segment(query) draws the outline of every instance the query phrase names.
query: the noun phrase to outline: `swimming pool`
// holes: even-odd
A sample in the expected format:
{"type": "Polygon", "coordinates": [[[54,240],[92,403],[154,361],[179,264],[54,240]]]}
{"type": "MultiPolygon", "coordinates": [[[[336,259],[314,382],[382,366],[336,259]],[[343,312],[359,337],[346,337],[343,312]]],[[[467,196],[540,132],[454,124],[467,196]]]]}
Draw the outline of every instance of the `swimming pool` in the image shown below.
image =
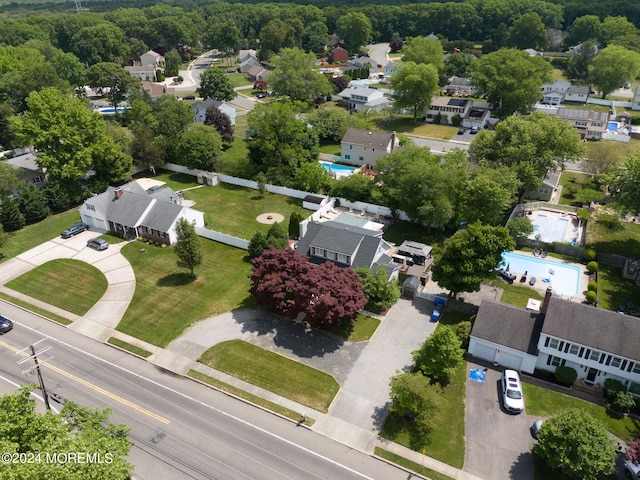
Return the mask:
{"type": "Polygon", "coordinates": [[[551,243],[554,242],[561,242],[566,243],[566,235],[570,220],[553,215],[538,214],[532,221],[534,230],[532,235],[535,239],[540,234],[540,241],[551,243]]]}
{"type": "MultiPolygon", "coordinates": [[[[117,111],[112,107],[105,107],[107,108],[102,108],[98,109],[98,112],[102,114],[113,114],[117,111]]],[[[124,113],[126,109],[123,107],[118,107],[117,110],[118,113],[124,113]]]]}
{"type": "Polygon", "coordinates": [[[332,163],[328,162],[320,162],[322,166],[326,171],[330,173],[334,173],[347,176],[353,174],[357,167],[351,167],[332,163]]]}
{"type": "Polygon", "coordinates": [[[360,79],[358,80],[352,80],[348,83],[352,86],[365,87],[375,83],[375,80],[367,79],[360,79]]]}
{"type": "Polygon", "coordinates": [[[539,258],[522,255],[511,252],[503,252],[502,257],[505,264],[509,266],[509,272],[517,274],[518,278],[525,272],[527,272],[527,283],[532,276],[536,277],[536,285],[542,285],[551,286],[553,291],[561,295],[570,296],[577,295],[580,291],[580,280],[581,270],[579,266],[565,264],[554,262],[539,258]]]}
{"type": "Polygon", "coordinates": [[[609,121],[607,125],[607,130],[613,132],[617,132],[619,127],[619,122],[609,121]]]}

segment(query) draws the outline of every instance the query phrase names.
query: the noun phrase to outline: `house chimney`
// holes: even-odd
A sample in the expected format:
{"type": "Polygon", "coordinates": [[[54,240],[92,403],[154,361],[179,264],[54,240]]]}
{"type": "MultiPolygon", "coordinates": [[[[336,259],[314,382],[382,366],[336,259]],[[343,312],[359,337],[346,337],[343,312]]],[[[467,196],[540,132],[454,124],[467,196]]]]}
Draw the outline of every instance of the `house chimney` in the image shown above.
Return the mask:
{"type": "Polygon", "coordinates": [[[116,188],[114,191],[115,199],[119,199],[123,193],[121,188],[116,188]]]}
{"type": "Polygon", "coordinates": [[[542,314],[546,314],[548,307],[549,302],[551,297],[552,297],[552,288],[548,287],[546,291],[545,295],[540,311],[542,314]]]}

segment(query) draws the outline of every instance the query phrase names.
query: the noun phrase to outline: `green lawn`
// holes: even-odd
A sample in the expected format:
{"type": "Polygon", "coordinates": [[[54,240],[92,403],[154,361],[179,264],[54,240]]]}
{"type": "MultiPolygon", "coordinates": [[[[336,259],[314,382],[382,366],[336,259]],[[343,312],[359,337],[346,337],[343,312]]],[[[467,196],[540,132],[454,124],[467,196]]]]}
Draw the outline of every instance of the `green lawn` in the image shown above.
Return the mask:
{"type": "Polygon", "coordinates": [[[629,300],[636,305],[640,304],[640,288],[636,287],[635,281],[627,280],[622,277],[622,270],[617,268],[600,264],[598,274],[598,294],[597,299],[599,308],[616,311],[620,305],[625,306],[629,300]]]}
{"type": "Polygon", "coordinates": [[[328,144],[326,143],[322,143],[319,150],[320,152],[321,153],[339,156],[341,155],[341,146],[340,144],[332,143],[328,144]]]}
{"type": "Polygon", "coordinates": [[[152,353],[146,350],[119,339],[115,337],[111,337],[108,339],[108,343],[116,346],[121,348],[134,354],[145,358],[149,357],[152,353]]]}
{"type": "Polygon", "coordinates": [[[263,198],[257,190],[227,184],[220,184],[213,187],[206,187],[185,192],[185,199],[196,201],[194,208],[205,212],[205,217],[207,221],[207,228],[250,240],[257,230],[266,233],[270,226],[257,222],[256,217],[264,213],[277,213],[282,214],[284,218],[282,223],[285,231],[288,231],[289,219],[292,212],[297,211],[305,217],[312,213],[302,208],[302,200],[266,192],[263,198]]]}
{"type": "Polygon", "coordinates": [[[509,284],[498,279],[487,282],[490,285],[504,289],[503,295],[500,300],[501,302],[521,307],[525,309],[529,298],[537,300],[541,300],[544,298],[535,290],[528,286],[516,284],[509,284]]]}
{"type": "Polygon", "coordinates": [[[107,289],[107,281],[102,272],[88,263],[71,259],[56,259],[48,262],[29,271],[7,283],[6,286],[17,291],[75,314],[82,316],[100,299],[107,289]]]}
{"type": "Polygon", "coordinates": [[[449,140],[457,134],[458,127],[443,125],[436,125],[429,123],[425,123],[423,118],[418,118],[418,122],[414,122],[412,115],[407,115],[402,114],[390,116],[384,115],[376,116],[373,121],[377,128],[383,131],[395,131],[398,133],[409,134],[438,139],[449,140]]]}
{"type": "Polygon", "coordinates": [[[0,298],[44,317],[57,322],[64,325],[68,325],[72,323],[72,321],[64,317],[60,316],[45,309],[36,306],[29,303],[13,297],[4,293],[0,292],[0,298]]]}
{"type": "Polygon", "coordinates": [[[30,249],[39,245],[44,241],[60,236],[60,233],[66,228],[80,220],[80,215],[76,209],[72,209],[55,215],[50,216],[38,223],[29,225],[18,231],[9,233],[7,243],[2,247],[0,255],[0,262],[16,256],[30,249]]]}
{"type": "Polygon", "coordinates": [[[595,142],[586,142],[585,144],[586,148],[585,157],[590,158],[606,158],[614,163],[621,163],[625,161],[628,155],[636,153],[640,150],[640,140],[636,139],[631,139],[630,142],[626,143],[604,140],[595,142]]]}
{"type": "Polygon", "coordinates": [[[563,187],[560,202],[562,204],[576,206],[581,206],[586,202],[593,200],[599,200],[603,199],[605,194],[603,187],[597,189],[592,176],[583,173],[571,172],[563,172],[560,179],[560,183],[563,187]]]}
{"type": "Polygon", "coordinates": [[[240,340],[233,340],[220,343],[207,350],[197,361],[247,382],[265,389],[322,412],[327,412],[329,406],[339,389],[339,385],[332,376],[275,353],[250,344],[240,340]]]}
{"type": "MultiPolygon", "coordinates": [[[[286,408],[245,391],[209,376],[203,374],[195,370],[189,370],[187,375],[197,380],[215,387],[220,390],[227,392],[235,396],[246,400],[252,403],[260,406],[293,420],[298,421],[302,418],[302,414],[286,408]]],[[[307,416],[304,423],[312,426],[315,420],[307,416]]]]}
{"type": "Polygon", "coordinates": [[[603,211],[596,211],[591,214],[587,227],[587,245],[593,247],[599,253],[621,254],[628,257],[636,258],[640,258],[640,224],[628,222],[620,222],[619,227],[612,230],[604,220],[612,217],[603,211]]]}
{"type": "Polygon", "coordinates": [[[213,315],[243,307],[254,307],[255,303],[248,292],[250,286],[249,277],[251,266],[246,259],[246,252],[217,242],[201,239],[203,262],[195,271],[198,278],[191,280],[187,271],[176,266],[176,257],[173,248],[146,247],[146,253],[140,253],[140,242],[132,242],[123,248],[122,252],[132,265],[136,276],[136,290],[132,301],[117,329],[152,344],[163,347],[183,332],[185,328],[200,320],[213,315]]]}
{"type": "Polygon", "coordinates": [[[528,415],[539,417],[549,417],[569,408],[579,408],[586,411],[604,423],[610,432],[625,441],[627,441],[640,436],[640,422],[627,417],[620,417],[612,415],[603,407],[577,398],[553,391],[549,389],[529,384],[525,381],[523,384],[523,388],[526,401],[526,410],[528,415]]]}
{"type": "Polygon", "coordinates": [[[333,332],[334,334],[353,342],[367,341],[371,338],[380,324],[380,320],[361,313],[358,313],[355,322],[352,324],[348,322],[343,323],[340,327],[333,332]]]}

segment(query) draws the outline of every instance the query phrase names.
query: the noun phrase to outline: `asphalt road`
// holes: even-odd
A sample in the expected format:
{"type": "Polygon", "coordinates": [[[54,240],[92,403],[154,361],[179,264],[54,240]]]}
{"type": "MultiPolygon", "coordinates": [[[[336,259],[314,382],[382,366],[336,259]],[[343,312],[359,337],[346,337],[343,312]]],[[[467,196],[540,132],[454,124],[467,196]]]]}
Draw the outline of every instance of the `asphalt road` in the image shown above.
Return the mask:
{"type": "MultiPolygon", "coordinates": [[[[36,348],[52,347],[39,358],[46,363],[42,370],[47,388],[65,398],[92,408],[113,408],[112,422],[128,424],[131,429],[130,436],[135,445],[130,454],[137,479],[266,479],[407,479],[406,472],[294,424],[187,379],[165,372],[133,356],[87,338],[72,331],[5,303],[0,302],[0,311],[15,321],[15,329],[0,338],[0,376],[22,384],[34,382],[35,376],[25,377],[16,361],[21,357],[14,352],[45,338],[36,348]]],[[[6,393],[6,383],[1,392],[6,393]]]]}

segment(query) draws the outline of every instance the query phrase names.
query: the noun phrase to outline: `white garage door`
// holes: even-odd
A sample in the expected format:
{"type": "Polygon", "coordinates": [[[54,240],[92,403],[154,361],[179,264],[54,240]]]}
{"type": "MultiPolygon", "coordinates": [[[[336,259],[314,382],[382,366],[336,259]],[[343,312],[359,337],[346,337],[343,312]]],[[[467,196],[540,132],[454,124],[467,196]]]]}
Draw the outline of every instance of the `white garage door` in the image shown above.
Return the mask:
{"type": "Polygon", "coordinates": [[[500,346],[483,344],[476,341],[473,346],[473,355],[490,362],[497,362],[499,365],[516,370],[520,370],[522,363],[522,357],[515,354],[509,353],[500,348],[500,346]]]}
{"type": "Polygon", "coordinates": [[[95,226],[94,220],[93,217],[85,215],[83,219],[84,223],[91,227],[95,226]]]}

